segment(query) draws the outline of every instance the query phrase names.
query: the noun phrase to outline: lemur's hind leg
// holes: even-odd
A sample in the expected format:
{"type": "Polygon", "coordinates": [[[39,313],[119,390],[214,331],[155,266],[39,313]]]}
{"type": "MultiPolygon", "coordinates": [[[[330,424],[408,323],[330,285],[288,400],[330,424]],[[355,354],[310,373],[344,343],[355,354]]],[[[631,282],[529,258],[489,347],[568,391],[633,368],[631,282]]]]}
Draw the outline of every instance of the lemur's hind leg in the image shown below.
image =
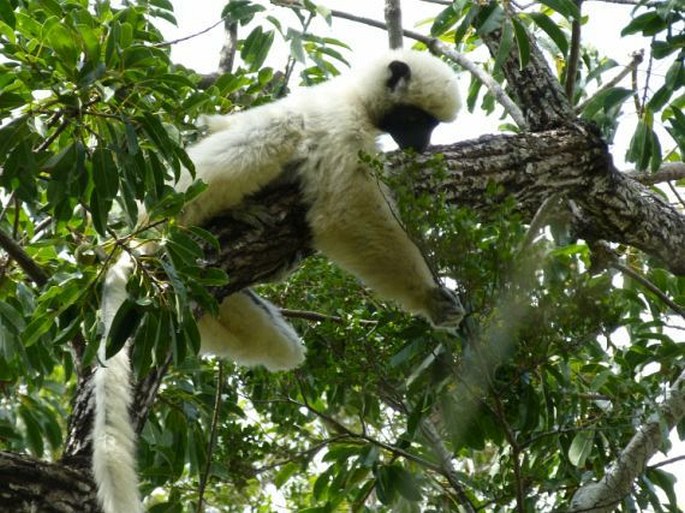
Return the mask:
{"type": "Polygon", "coordinates": [[[305,357],[305,348],[301,340],[293,328],[282,316],[276,307],[250,290],[246,289],[225,298],[221,304],[216,317],[206,314],[198,322],[202,343],[201,351],[223,357],[227,357],[239,364],[249,366],[262,365],[271,371],[286,370],[294,368],[301,364],[305,357]]]}

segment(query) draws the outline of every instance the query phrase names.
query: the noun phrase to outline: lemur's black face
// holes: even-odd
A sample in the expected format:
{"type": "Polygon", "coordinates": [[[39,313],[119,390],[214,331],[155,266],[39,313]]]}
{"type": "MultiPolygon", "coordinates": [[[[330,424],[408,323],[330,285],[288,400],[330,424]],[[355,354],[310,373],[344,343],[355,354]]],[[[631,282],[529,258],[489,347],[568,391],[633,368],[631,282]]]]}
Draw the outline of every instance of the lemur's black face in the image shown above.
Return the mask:
{"type": "Polygon", "coordinates": [[[425,151],[430,142],[430,139],[433,129],[440,123],[435,117],[423,110],[415,106],[409,105],[397,105],[384,116],[380,121],[378,125],[379,129],[390,134],[401,149],[407,149],[411,148],[419,153],[425,151]]]}

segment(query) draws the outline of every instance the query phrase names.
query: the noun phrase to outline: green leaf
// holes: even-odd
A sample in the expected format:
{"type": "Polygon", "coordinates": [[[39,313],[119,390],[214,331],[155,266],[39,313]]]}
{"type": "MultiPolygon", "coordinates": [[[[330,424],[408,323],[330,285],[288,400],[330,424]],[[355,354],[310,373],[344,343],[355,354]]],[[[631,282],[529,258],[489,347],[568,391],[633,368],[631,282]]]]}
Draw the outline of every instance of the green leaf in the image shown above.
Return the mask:
{"type": "Polygon", "coordinates": [[[594,430],[580,430],[574,437],[569,448],[568,453],[569,461],[578,468],[584,468],[587,459],[592,451],[594,440],[594,430]]]}
{"type": "Polygon", "coordinates": [[[632,96],[633,91],[629,89],[617,87],[601,92],[590,99],[586,104],[583,110],[583,116],[588,119],[592,119],[599,111],[610,112],[632,96]]]}
{"type": "Polygon", "coordinates": [[[9,322],[9,323],[14,329],[15,333],[21,333],[26,329],[26,324],[22,314],[11,305],[5,301],[0,301],[0,316],[9,322]]]}
{"type": "Polygon", "coordinates": [[[35,457],[42,457],[44,454],[44,444],[41,426],[32,408],[22,404],[19,408],[18,412],[24,424],[26,431],[26,435],[28,446],[35,457]]]}
{"type": "Polygon", "coordinates": [[[258,13],[266,10],[264,6],[254,3],[250,0],[231,0],[224,8],[221,15],[222,18],[227,18],[227,22],[238,22],[243,26],[247,25],[254,17],[258,13]]]}
{"type": "Polygon", "coordinates": [[[603,96],[603,107],[605,111],[609,111],[618,105],[622,104],[624,102],[633,95],[633,91],[629,89],[617,87],[607,90],[603,96]]]}
{"type": "Polygon", "coordinates": [[[671,135],[678,145],[682,156],[685,155],[685,116],[678,108],[673,108],[672,111],[673,116],[669,120],[669,125],[668,130],[671,135]]]}
{"type": "Polygon", "coordinates": [[[685,86],[685,64],[682,59],[677,59],[670,67],[666,74],[665,86],[673,90],[674,90],[680,87],[685,86]]]}
{"type": "Polygon", "coordinates": [[[511,19],[514,28],[514,32],[517,44],[520,65],[520,69],[525,68],[529,61],[530,57],[530,44],[528,36],[524,26],[516,19],[511,19]]]}
{"type": "Polygon", "coordinates": [[[650,150],[651,148],[650,155],[649,166],[652,172],[656,172],[661,166],[662,162],[662,151],[660,141],[656,133],[652,130],[650,130],[651,141],[650,150]]]}
{"type": "Polygon", "coordinates": [[[660,17],[654,10],[640,15],[633,19],[621,32],[621,37],[639,32],[646,36],[654,35],[667,28],[668,22],[660,17]]]}
{"type": "Polygon", "coordinates": [[[213,249],[217,251],[220,249],[219,241],[214,234],[200,227],[191,226],[193,227],[185,227],[193,236],[199,239],[204,243],[209,245],[213,249]]]}
{"type": "Polygon", "coordinates": [[[301,33],[289,29],[288,33],[290,41],[290,52],[292,56],[297,62],[304,63],[306,62],[306,56],[305,51],[303,45],[303,41],[301,33]]]}
{"type": "Polygon", "coordinates": [[[655,468],[647,467],[646,471],[646,476],[660,488],[661,488],[667,497],[671,505],[677,510],[678,499],[675,490],[676,481],[679,481],[675,476],[659,468],[655,468]]]}
{"type": "Polygon", "coordinates": [[[514,41],[514,37],[512,24],[508,23],[505,23],[502,30],[502,35],[500,39],[500,43],[493,66],[493,70],[500,72],[503,64],[509,56],[514,41]]]}
{"type": "Polygon", "coordinates": [[[78,24],[77,29],[82,40],[85,52],[86,59],[91,69],[100,61],[101,50],[100,39],[100,32],[95,30],[86,24],[78,24]]]}
{"type": "Polygon", "coordinates": [[[301,470],[301,465],[297,463],[293,462],[289,462],[281,467],[280,469],[276,474],[273,479],[273,484],[279,489],[294,475],[301,470]]]}
{"type": "Polygon", "coordinates": [[[96,187],[91,194],[90,203],[90,209],[92,216],[93,225],[97,232],[104,237],[107,237],[108,215],[113,205],[113,200],[110,198],[103,198],[99,190],[96,187]]]}
{"type": "Polygon", "coordinates": [[[543,13],[539,12],[535,13],[529,13],[528,15],[540,29],[544,31],[556,45],[562,53],[565,58],[568,54],[568,41],[564,32],[559,27],[550,17],[543,13]]]}
{"type": "Polygon", "coordinates": [[[48,27],[45,36],[47,42],[59,56],[63,60],[63,64],[66,70],[75,71],[76,63],[81,49],[76,44],[78,40],[72,32],[57,18],[52,18],[45,22],[45,27],[48,27]]]}
{"type": "Polygon", "coordinates": [[[195,266],[184,268],[184,274],[199,284],[206,287],[222,286],[226,285],[229,281],[228,275],[222,269],[195,266]]]}
{"type": "Polygon", "coordinates": [[[470,3],[469,7],[467,7],[468,10],[464,19],[461,23],[457,28],[455,32],[454,41],[455,45],[458,45],[462,43],[468,31],[471,30],[473,21],[477,16],[479,12],[479,8],[475,5],[470,3]]]}
{"type": "Polygon", "coordinates": [[[251,71],[257,71],[262,67],[274,40],[274,31],[270,31],[264,32],[262,28],[258,26],[250,33],[243,43],[241,51],[241,57],[249,66],[251,71]]]}
{"type": "Polygon", "coordinates": [[[557,12],[566,18],[571,19],[580,20],[581,16],[579,8],[575,1],[571,0],[541,0],[541,3],[546,6],[557,12]]]}
{"type": "Polygon", "coordinates": [[[198,243],[180,229],[175,227],[170,230],[165,247],[177,268],[182,268],[188,266],[195,266],[199,260],[204,256],[201,248],[198,243]]]}
{"type": "Polygon", "coordinates": [[[18,94],[9,92],[0,93],[0,109],[12,109],[26,104],[27,103],[26,99],[22,96],[18,94]]]}
{"type": "Polygon", "coordinates": [[[422,497],[421,490],[414,476],[402,467],[398,465],[392,465],[390,468],[390,472],[394,481],[394,485],[401,496],[412,502],[420,501],[422,497]]]}
{"type": "Polygon", "coordinates": [[[93,168],[93,178],[94,184],[98,192],[100,198],[104,200],[112,200],[116,195],[119,188],[119,181],[118,170],[114,160],[112,152],[108,149],[100,146],[94,150],[92,158],[93,168]]]}
{"type": "Polygon", "coordinates": [[[475,106],[479,96],[480,90],[482,89],[483,85],[479,79],[472,75],[471,77],[471,81],[469,86],[466,104],[469,112],[474,112],[475,106]]]}
{"type": "Polygon", "coordinates": [[[160,318],[154,308],[144,312],[141,319],[140,326],[136,333],[132,349],[131,361],[135,375],[139,376],[143,375],[149,369],[152,364],[153,349],[159,345],[163,345],[163,341],[160,337],[161,333],[160,326],[160,318]]]}
{"type": "Polygon", "coordinates": [[[51,312],[46,314],[37,316],[31,320],[22,336],[22,341],[26,347],[30,347],[38,341],[40,337],[49,331],[49,329],[53,326],[56,316],[56,312],[51,312]]]}
{"type": "Polygon", "coordinates": [[[477,29],[478,34],[482,35],[486,35],[501,28],[506,23],[507,19],[506,13],[504,11],[497,2],[491,2],[483,6],[479,6],[478,12],[473,24],[477,29]]]}
{"type": "Polygon", "coordinates": [[[653,57],[658,60],[666,57],[677,51],[684,46],[681,42],[681,45],[673,44],[663,41],[658,41],[654,40],[651,45],[653,57]]]}
{"type": "Polygon", "coordinates": [[[109,32],[106,39],[105,56],[105,63],[109,68],[113,68],[118,64],[122,47],[120,39],[121,37],[121,24],[116,20],[114,20],[109,27],[109,32]]]}
{"type": "Polygon", "coordinates": [[[0,20],[5,23],[13,29],[16,27],[16,18],[13,11],[13,8],[9,0],[0,0],[0,20]]]}
{"type": "Polygon", "coordinates": [[[382,504],[389,505],[392,503],[397,491],[390,468],[387,466],[379,466],[374,472],[376,479],[376,493],[379,500],[382,504]]]}
{"type": "Polygon", "coordinates": [[[22,339],[25,346],[30,347],[54,325],[56,319],[78,300],[82,296],[84,289],[84,282],[76,277],[71,277],[66,280],[51,286],[41,295],[38,306],[33,314],[32,318],[23,334],[22,339]]]}
{"type": "Polygon", "coordinates": [[[143,309],[128,297],[121,305],[114,318],[107,337],[106,358],[109,359],[120,351],[124,346],[127,340],[134,334],[142,319],[143,309]]]}
{"type": "Polygon", "coordinates": [[[455,25],[459,17],[455,10],[454,5],[450,5],[438,14],[434,20],[433,24],[431,27],[431,37],[439,37],[455,25]]]}
{"type": "Polygon", "coordinates": [[[651,129],[643,118],[639,120],[636,130],[631,139],[626,158],[630,162],[636,162],[636,167],[640,170],[645,170],[650,159],[651,151],[650,145],[652,140],[651,135],[651,129]]]}

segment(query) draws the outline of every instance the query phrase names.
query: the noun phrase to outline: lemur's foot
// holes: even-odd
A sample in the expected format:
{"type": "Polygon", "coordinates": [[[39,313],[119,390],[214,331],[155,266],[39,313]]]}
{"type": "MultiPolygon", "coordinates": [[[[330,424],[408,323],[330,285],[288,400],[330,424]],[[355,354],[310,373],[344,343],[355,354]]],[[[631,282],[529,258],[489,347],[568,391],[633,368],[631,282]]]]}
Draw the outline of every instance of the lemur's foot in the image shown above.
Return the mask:
{"type": "Polygon", "coordinates": [[[429,319],[432,325],[436,328],[449,329],[458,327],[465,315],[465,311],[456,293],[444,287],[436,287],[431,294],[429,305],[429,319]]]}

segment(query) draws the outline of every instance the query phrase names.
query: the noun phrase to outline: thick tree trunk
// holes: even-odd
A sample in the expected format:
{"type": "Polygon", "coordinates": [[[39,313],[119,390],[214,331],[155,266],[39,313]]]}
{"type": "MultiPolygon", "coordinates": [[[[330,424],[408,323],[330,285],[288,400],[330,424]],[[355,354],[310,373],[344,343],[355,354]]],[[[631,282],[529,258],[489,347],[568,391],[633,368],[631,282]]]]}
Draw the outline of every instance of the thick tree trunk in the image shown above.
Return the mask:
{"type": "Polygon", "coordinates": [[[5,513],[37,512],[42,513],[87,513],[97,511],[94,483],[88,474],[66,465],[42,462],[15,453],[0,452],[0,512],[5,513]]]}

